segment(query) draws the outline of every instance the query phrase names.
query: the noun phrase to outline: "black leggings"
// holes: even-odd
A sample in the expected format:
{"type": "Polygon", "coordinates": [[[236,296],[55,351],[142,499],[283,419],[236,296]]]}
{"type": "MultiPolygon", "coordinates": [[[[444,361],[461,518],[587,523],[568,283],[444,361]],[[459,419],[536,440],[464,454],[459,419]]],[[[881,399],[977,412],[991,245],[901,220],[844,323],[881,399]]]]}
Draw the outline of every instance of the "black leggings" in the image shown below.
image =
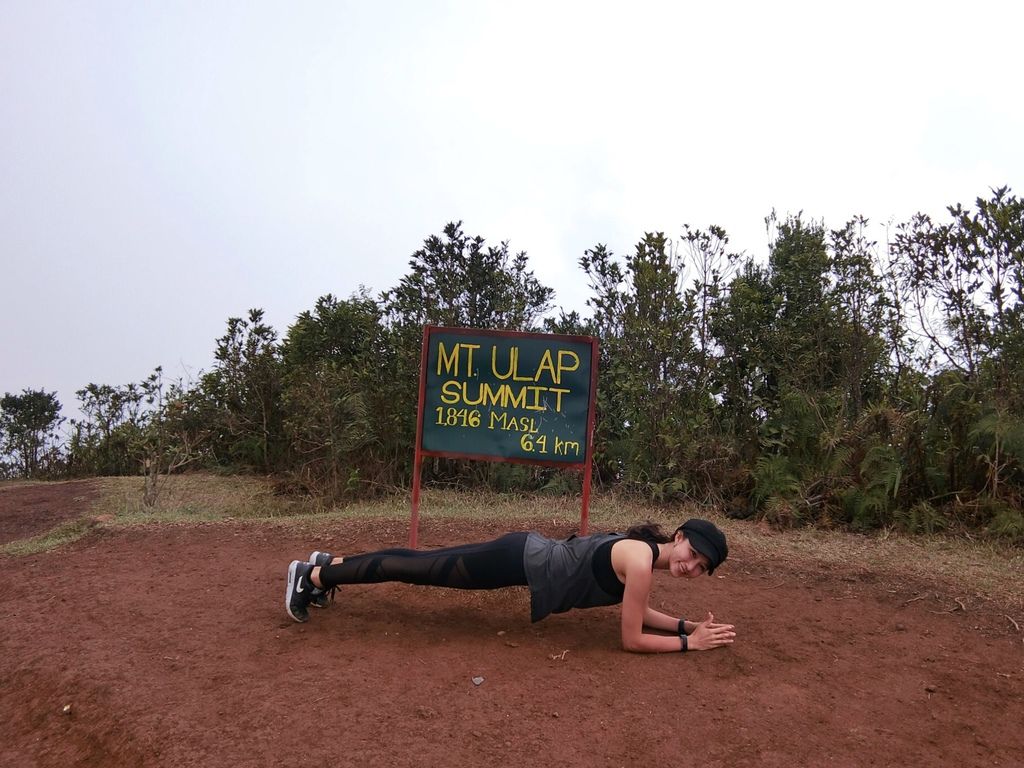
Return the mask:
{"type": "Polygon", "coordinates": [[[321,567],[319,579],[325,589],[341,585],[397,581],[410,584],[481,590],[528,585],[522,558],[528,533],[509,533],[493,541],[424,551],[401,548],[388,549],[345,558],[341,564],[321,567]]]}

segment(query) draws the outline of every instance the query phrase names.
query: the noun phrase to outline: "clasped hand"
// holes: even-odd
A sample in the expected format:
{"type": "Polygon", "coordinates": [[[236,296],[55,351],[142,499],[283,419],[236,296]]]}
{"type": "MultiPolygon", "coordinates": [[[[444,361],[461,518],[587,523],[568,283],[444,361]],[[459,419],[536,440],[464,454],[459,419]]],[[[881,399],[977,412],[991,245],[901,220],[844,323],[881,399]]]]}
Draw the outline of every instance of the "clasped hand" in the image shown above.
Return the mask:
{"type": "Polygon", "coordinates": [[[736,634],[733,625],[729,624],[715,623],[713,614],[709,611],[705,620],[697,624],[696,628],[688,634],[687,643],[688,650],[708,650],[733,643],[736,634]]]}

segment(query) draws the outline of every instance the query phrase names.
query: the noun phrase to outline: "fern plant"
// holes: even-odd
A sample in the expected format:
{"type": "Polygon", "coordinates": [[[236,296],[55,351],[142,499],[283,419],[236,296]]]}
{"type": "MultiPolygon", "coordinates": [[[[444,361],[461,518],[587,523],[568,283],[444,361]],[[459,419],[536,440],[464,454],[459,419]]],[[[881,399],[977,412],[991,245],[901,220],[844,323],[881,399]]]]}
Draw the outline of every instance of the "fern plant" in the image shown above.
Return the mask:
{"type": "Polygon", "coordinates": [[[908,509],[897,509],[894,513],[894,523],[901,530],[907,533],[919,534],[923,533],[933,534],[948,528],[948,522],[947,517],[927,501],[922,501],[915,504],[908,509]]]}
{"type": "Polygon", "coordinates": [[[977,460],[985,469],[985,494],[992,499],[1000,499],[1004,489],[1001,487],[1003,479],[1020,467],[1024,458],[1024,420],[1002,407],[990,407],[974,423],[969,430],[968,437],[974,444],[978,452],[977,460]]]}
{"type": "Polygon", "coordinates": [[[756,507],[760,507],[771,499],[793,496],[798,493],[800,486],[799,480],[793,472],[788,458],[781,455],[764,455],[757,459],[753,475],[754,487],[752,499],[756,507]]]}
{"type": "Polygon", "coordinates": [[[1024,513],[1019,509],[1012,508],[1008,506],[1002,506],[985,530],[991,535],[1008,540],[1013,543],[1019,544],[1024,543],[1024,513]]]}

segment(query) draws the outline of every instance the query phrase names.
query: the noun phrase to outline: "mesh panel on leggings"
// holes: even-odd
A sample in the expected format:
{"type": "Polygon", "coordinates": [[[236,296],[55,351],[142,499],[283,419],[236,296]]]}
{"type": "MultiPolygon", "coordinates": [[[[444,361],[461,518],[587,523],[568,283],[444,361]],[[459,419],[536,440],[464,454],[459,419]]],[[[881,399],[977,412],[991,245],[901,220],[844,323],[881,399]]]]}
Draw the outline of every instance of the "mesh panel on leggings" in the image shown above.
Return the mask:
{"type": "Polygon", "coordinates": [[[523,561],[523,554],[527,533],[515,533],[506,535],[494,541],[425,551],[401,548],[389,549],[345,558],[341,564],[323,567],[320,572],[320,579],[325,588],[348,584],[389,582],[394,581],[419,585],[448,587],[462,589],[494,589],[527,584],[523,561]]]}

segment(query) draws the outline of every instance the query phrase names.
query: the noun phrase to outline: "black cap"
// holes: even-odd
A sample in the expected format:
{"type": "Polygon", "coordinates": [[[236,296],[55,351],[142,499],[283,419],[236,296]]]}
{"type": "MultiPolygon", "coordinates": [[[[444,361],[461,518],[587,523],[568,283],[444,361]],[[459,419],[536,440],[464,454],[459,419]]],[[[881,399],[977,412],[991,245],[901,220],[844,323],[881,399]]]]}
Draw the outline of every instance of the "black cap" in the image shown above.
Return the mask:
{"type": "Polygon", "coordinates": [[[682,531],[693,548],[708,558],[709,562],[708,575],[712,574],[718,565],[725,561],[728,555],[728,548],[725,534],[711,522],[701,519],[690,519],[676,530],[682,531]]]}

